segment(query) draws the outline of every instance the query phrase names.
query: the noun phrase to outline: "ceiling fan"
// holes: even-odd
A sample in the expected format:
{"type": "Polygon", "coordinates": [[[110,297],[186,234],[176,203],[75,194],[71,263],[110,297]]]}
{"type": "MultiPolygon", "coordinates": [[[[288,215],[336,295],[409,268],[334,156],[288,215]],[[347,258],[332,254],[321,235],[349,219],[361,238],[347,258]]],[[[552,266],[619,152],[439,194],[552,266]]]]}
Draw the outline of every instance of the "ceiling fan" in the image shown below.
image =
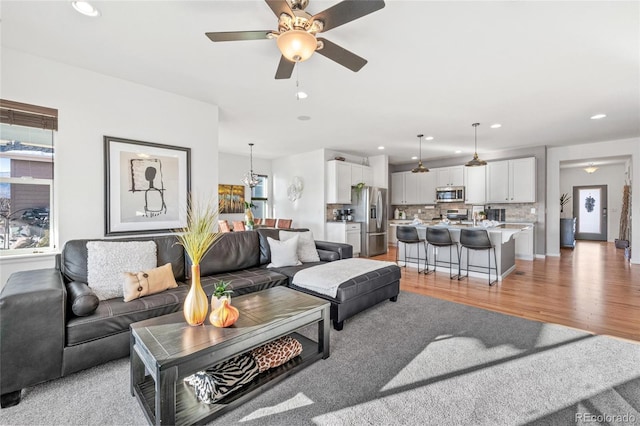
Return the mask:
{"type": "Polygon", "coordinates": [[[278,47],[282,54],[275,76],[276,79],[286,79],[291,77],[295,63],[305,61],[316,51],[320,54],[355,72],[359,71],[367,62],[365,59],[327,40],[316,35],[362,17],[385,7],[385,2],[381,0],[345,0],[315,15],[310,15],[305,10],[310,0],[264,0],[278,18],[278,30],[219,32],[209,32],[205,34],[214,42],[269,39],[276,39],[278,47]]]}

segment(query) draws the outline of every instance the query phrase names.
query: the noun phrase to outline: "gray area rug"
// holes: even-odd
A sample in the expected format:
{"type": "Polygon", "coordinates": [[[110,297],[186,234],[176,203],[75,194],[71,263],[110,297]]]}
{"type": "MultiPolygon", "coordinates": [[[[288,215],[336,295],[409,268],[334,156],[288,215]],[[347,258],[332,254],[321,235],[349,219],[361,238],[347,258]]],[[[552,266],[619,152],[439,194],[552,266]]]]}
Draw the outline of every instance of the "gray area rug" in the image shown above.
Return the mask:
{"type": "MultiPolygon", "coordinates": [[[[343,331],[331,333],[331,355],[329,359],[319,361],[216,420],[215,424],[238,423],[249,425],[314,425],[419,424],[448,425],[594,424],[597,419],[602,424],[640,424],[640,344],[586,333],[561,326],[539,323],[433,298],[402,292],[397,303],[386,301],[348,320],[343,331]]],[[[0,410],[0,423],[4,425],[67,424],[100,425],[147,424],[142,411],[129,392],[128,359],[122,359],[23,391],[23,400],[18,406],[0,410]]],[[[310,328],[305,334],[314,335],[310,328]]]]}

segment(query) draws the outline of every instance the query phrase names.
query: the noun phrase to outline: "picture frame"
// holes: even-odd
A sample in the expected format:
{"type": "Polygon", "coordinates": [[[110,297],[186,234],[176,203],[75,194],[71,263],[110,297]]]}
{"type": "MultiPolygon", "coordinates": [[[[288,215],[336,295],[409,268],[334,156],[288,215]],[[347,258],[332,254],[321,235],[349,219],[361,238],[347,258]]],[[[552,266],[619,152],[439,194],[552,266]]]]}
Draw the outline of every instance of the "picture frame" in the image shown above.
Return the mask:
{"type": "Polygon", "coordinates": [[[220,205],[219,214],[237,213],[244,213],[245,191],[245,185],[218,184],[218,197],[220,205]]]}
{"type": "Polygon", "coordinates": [[[186,214],[191,182],[190,175],[190,148],[134,140],[108,136],[104,136],[105,188],[105,236],[113,236],[158,233],[168,233],[187,225],[186,214]]]}

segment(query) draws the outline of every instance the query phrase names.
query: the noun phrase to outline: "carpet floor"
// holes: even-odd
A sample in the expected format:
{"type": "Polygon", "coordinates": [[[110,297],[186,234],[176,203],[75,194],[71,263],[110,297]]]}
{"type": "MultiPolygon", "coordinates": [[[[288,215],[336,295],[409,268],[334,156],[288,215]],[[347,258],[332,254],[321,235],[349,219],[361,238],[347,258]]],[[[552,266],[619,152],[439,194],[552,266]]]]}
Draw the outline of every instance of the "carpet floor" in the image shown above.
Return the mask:
{"type": "MultiPolygon", "coordinates": [[[[640,424],[640,344],[591,334],[560,326],[536,322],[428,297],[402,292],[396,304],[386,301],[346,321],[344,331],[331,331],[331,357],[315,363],[216,420],[216,424],[240,423],[247,425],[378,425],[415,424],[452,425],[595,424],[640,424]]],[[[129,392],[129,359],[122,359],[24,390],[21,403],[17,406],[0,410],[0,425],[124,425],[147,424],[141,409],[129,392]]],[[[313,329],[303,332],[313,336],[313,329]]]]}

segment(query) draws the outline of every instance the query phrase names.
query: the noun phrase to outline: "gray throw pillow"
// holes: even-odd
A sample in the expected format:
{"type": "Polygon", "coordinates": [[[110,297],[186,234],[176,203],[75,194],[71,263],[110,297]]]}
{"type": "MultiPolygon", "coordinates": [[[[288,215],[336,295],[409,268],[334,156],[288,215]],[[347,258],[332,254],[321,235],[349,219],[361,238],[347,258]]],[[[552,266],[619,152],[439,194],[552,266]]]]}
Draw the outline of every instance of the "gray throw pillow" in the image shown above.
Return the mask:
{"type": "Polygon", "coordinates": [[[281,230],[279,233],[279,237],[280,241],[285,241],[289,240],[295,236],[298,236],[297,253],[299,260],[304,263],[311,262],[319,262],[320,260],[318,252],[315,245],[315,241],[311,231],[298,232],[286,231],[281,230]]]}
{"type": "Polygon", "coordinates": [[[272,237],[267,237],[271,253],[271,263],[266,267],[268,268],[292,266],[300,265],[301,263],[297,255],[298,236],[295,236],[287,241],[281,241],[270,238],[272,237]]]}

